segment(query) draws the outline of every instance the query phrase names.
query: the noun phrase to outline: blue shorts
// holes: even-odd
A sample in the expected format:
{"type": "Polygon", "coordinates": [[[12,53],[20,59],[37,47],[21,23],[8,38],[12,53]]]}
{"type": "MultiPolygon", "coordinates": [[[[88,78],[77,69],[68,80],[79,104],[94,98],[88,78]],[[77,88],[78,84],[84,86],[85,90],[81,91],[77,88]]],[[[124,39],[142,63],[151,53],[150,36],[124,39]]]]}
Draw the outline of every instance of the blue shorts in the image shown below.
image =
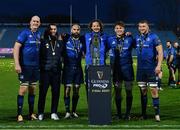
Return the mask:
{"type": "Polygon", "coordinates": [[[137,73],[136,78],[137,82],[157,82],[156,73],[155,75],[155,70],[153,69],[137,69],[137,73]]]}
{"type": "Polygon", "coordinates": [[[82,67],[72,66],[65,66],[63,69],[63,83],[66,84],[76,84],[80,85],[80,84],[84,83],[83,74],[82,67]]]}
{"type": "Polygon", "coordinates": [[[129,64],[125,65],[121,66],[121,65],[115,68],[113,68],[113,82],[116,83],[114,82],[127,81],[133,81],[134,79],[134,73],[132,64],[129,64]]]}
{"type": "Polygon", "coordinates": [[[30,83],[37,82],[39,80],[40,70],[39,72],[39,67],[28,67],[30,66],[26,67],[28,66],[24,66],[20,68],[22,69],[22,71],[19,75],[18,73],[18,77],[21,83],[30,83]]]}

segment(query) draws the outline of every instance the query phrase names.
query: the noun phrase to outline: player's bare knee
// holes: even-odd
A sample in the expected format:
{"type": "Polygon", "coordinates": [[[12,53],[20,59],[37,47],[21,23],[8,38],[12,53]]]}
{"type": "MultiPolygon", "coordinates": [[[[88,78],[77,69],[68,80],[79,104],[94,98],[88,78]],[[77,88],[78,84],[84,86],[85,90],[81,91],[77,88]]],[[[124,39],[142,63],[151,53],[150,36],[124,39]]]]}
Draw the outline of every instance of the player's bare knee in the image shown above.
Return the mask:
{"type": "Polygon", "coordinates": [[[23,95],[21,96],[25,95],[26,91],[27,93],[27,86],[20,86],[19,93],[19,95],[23,95]]]}
{"type": "Polygon", "coordinates": [[[29,95],[35,95],[35,90],[31,90],[27,93],[29,93],[29,95]]]}
{"type": "Polygon", "coordinates": [[[36,85],[30,85],[28,89],[28,91],[30,95],[34,95],[35,93],[36,85]]]}
{"type": "Polygon", "coordinates": [[[69,97],[70,96],[70,92],[72,85],[66,85],[65,88],[65,97],[69,97]]]}
{"type": "Polygon", "coordinates": [[[151,87],[150,90],[151,90],[151,94],[153,98],[157,98],[159,95],[158,96],[158,91],[157,87],[151,87]]]}
{"type": "Polygon", "coordinates": [[[142,94],[145,95],[147,95],[147,89],[143,89],[145,90],[142,90],[142,94]]]}
{"type": "Polygon", "coordinates": [[[148,90],[147,87],[141,87],[140,90],[142,95],[147,95],[148,90]]]}

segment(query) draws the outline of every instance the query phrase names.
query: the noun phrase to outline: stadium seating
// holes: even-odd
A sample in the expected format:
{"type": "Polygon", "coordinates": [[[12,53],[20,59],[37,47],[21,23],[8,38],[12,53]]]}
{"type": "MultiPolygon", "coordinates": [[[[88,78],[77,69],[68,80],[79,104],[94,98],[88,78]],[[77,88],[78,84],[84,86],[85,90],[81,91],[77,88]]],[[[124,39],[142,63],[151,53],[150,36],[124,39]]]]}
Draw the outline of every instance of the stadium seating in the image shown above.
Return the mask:
{"type": "MultiPolygon", "coordinates": [[[[6,27],[1,26],[0,29],[0,48],[12,48],[16,39],[18,35],[24,28],[25,27],[8,26],[4,26],[6,27]]],[[[157,33],[160,38],[162,42],[164,47],[165,47],[166,40],[170,40],[174,41],[178,39],[177,38],[175,34],[171,31],[160,31],[154,28],[151,30],[156,33],[157,33]]],[[[132,26],[125,28],[128,30],[126,31],[132,32],[133,36],[137,35],[138,31],[137,33],[137,27],[132,26]]],[[[113,31],[113,26],[105,26],[104,28],[104,32],[106,32],[107,34],[111,34],[115,33],[113,31]]],[[[62,33],[68,33],[70,30],[70,28],[68,27],[59,27],[59,32],[62,33]]],[[[81,34],[85,34],[83,33],[88,32],[88,29],[86,28],[82,28],[81,30],[81,34]]],[[[43,32],[45,28],[46,27],[41,27],[40,31],[43,32]]]]}

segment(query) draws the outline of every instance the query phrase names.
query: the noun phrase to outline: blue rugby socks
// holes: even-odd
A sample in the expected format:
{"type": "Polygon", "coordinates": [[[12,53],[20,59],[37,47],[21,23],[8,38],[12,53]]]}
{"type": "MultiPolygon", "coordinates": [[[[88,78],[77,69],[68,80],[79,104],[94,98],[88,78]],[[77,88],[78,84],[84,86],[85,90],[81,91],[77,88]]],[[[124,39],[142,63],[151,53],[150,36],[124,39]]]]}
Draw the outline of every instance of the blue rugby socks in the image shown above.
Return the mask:
{"type": "Polygon", "coordinates": [[[72,100],[72,112],[75,112],[76,110],[77,105],[79,97],[79,95],[73,95],[72,100]]]}
{"type": "Polygon", "coordinates": [[[18,106],[17,111],[18,115],[22,115],[22,110],[23,106],[24,96],[18,95],[17,98],[17,108],[18,106]]]}
{"type": "Polygon", "coordinates": [[[155,111],[155,115],[159,115],[160,114],[159,103],[159,97],[157,98],[152,98],[153,102],[153,106],[155,111]]]}
{"type": "Polygon", "coordinates": [[[34,107],[35,95],[33,95],[29,94],[28,97],[29,111],[29,115],[31,115],[34,111],[34,107]]]}
{"type": "Polygon", "coordinates": [[[70,96],[66,97],[64,97],[64,100],[66,112],[70,112],[70,96]]]}

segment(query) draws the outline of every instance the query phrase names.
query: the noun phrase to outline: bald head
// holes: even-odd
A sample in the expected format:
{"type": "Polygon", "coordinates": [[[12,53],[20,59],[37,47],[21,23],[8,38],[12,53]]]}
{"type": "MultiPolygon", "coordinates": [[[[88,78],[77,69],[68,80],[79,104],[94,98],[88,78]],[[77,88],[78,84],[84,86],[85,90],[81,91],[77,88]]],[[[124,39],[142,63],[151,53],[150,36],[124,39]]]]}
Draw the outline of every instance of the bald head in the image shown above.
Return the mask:
{"type": "Polygon", "coordinates": [[[32,16],[31,21],[33,20],[37,20],[40,21],[40,17],[36,15],[34,16],[32,16]]]}
{"type": "Polygon", "coordinates": [[[40,23],[40,17],[36,16],[33,16],[31,19],[30,23],[30,27],[32,31],[37,31],[38,27],[39,29],[40,23]]]}
{"type": "Polygon", "coordinates": [[[80,26],[77,24],[73,24],[71,28],[71,33],[74,38],[79,38],[80,34],[80,26]]]}
{"type": "Polygon", "coordinates": [[[173,44],[175,48],[178,48],[179,45],[178,42],[174,42],[174,44],[173,44]]]}

